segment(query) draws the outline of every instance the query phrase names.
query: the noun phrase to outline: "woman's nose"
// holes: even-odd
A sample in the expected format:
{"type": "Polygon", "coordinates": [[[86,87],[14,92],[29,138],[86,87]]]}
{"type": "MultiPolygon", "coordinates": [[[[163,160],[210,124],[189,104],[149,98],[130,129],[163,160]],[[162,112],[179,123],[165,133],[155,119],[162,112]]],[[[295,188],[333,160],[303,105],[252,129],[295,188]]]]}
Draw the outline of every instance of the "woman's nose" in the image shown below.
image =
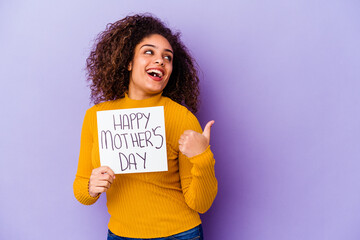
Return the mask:
{"type": "Polygon", "coordinates": [[[155,61],[155,63],[160,65],[163,66],[164,65],[164,61],[163,61],[162,57],[157,57],[155,61]]]}

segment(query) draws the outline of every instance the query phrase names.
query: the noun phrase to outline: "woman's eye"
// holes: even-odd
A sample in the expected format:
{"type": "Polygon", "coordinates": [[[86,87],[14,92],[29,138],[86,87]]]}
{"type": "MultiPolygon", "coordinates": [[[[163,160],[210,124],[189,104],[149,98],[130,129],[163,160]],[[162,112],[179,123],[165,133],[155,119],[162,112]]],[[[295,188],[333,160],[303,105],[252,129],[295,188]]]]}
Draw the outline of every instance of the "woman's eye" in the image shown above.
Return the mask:
{"type": "Polygon", "coordinates": [[[173,60],[172,59],[171,56],[165,56],[164,58],[168,60],[169,61],[173,60]]]}
{"type": "Polygon", "coordinates": [[[152,52],[151,50],[147,50],[146,52],[145,50],[145,54],[150,54],[151,56],[152,52]]]}

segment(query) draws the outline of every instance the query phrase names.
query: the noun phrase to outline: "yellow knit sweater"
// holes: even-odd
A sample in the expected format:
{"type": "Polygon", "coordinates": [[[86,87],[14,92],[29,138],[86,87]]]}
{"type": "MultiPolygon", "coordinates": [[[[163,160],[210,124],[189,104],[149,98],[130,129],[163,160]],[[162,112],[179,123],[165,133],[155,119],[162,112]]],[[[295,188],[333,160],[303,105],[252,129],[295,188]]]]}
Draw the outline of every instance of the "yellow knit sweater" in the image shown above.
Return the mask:
{"type": "Polygon", "coordinates": [[[123,98],[98,104],[87,110],[82,127],[80,152],[77,172],[73,187],[75,196],[80,203],[87,205],[95,203],[99,196],[94,198],[89,195],[88,188],[89,179],[92,169],[100,166],[96,111],[145,107],[164,106],[166,138],[167,142],[168,171],[164,172],[139,173],[127,174],[118,174],[107,193],[107,207],[111,216],[108,226],[113,233],[120,236],[134,238],[152,238],[168,236],[188,230],[202,223],[198,213],[203,213],[209,209],[217,193],[217,182],[214,171],[215,160],[209,146],[202,154],[191,158],[187,157],[179,152],[178,141],[184,130],[193,130],[201,133],[202,130],[195,116],[184,107],[159,94],[151,98],[143,100],[132,100],[127,95],[123,98]]]}

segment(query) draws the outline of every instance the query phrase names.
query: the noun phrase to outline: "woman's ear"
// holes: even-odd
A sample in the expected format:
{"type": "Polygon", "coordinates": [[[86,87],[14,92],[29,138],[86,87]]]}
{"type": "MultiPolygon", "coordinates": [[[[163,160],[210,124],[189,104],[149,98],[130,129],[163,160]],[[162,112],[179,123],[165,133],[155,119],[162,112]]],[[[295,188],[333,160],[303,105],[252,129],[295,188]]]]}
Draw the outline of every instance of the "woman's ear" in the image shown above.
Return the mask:
{"type": "Polygon", "coordinates": [[[132,70],[132,60],[128,65],[128,69],[127,67],[128,71],[130,71],[132,70]]]}

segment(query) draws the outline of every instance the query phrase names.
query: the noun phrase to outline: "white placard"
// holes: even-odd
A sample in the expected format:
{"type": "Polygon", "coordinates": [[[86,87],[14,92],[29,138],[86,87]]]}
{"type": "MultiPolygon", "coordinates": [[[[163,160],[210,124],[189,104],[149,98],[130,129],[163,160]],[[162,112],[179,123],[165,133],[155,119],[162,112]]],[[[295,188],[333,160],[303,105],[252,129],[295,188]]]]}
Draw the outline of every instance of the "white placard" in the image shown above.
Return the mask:
{"type": "Polygon", "coordinates": [[[108,166],[117,174],[130,173],[168,171],[167,161],[166,140],[165,132],[164,111],[164,106],[157,106],[159,107],[137,108],[116,110],[98,111],[97,116],[98,135],[99,145],[100,161],[102,166],[108,166]]]}

